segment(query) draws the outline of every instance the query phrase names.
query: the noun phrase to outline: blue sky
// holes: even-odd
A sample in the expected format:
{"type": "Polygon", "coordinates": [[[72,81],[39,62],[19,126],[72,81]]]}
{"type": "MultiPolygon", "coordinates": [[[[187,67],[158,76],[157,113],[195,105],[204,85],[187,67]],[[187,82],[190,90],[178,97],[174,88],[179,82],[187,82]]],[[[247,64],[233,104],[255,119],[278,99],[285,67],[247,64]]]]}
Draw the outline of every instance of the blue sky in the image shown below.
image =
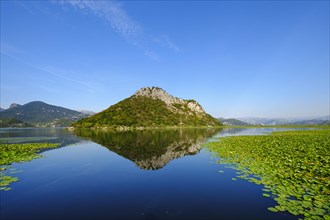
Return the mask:
{"type": "Polygon", "coordinates": [[[130,1],[126,2],[98,1],[68,1],[1,1],[1,108],[8,108],[12,102],[22,104],[37,100],[73,109],[100,111],[131,95],[140,88],[146,86],[158,86],[178,97],[197,100],[207,112],[216,117],[292,117],[329,115],[329,1],[168,1],[130,1]]]}

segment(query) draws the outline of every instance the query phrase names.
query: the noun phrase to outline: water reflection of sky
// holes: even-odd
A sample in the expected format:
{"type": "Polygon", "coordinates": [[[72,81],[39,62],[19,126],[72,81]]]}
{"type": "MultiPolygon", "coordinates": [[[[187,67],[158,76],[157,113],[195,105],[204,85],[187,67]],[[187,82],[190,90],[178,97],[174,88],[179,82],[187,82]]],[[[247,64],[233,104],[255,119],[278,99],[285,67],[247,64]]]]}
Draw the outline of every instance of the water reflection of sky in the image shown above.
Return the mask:
{"type": "MultiPolygon", "coordinates": [[[[16,174],[20,181],[12,184],[12,190],[5,192],[1,192],[1,219],[43,219],[141,219],[187,219],[191,220],[204,219],[212,220],[223,219],[285,219],[290,220],[296,218],[286,213],[273,213],[268,211],[267,207],[275,205],[274,200],[262,196],[262,186],[253,184],[242,180],[232,181],[236,171],[217,164],[218,158],[213,156],[207,149],[203,148],[194,153],[171,158],[161,169],[151,170],[142,169],[133,161],[139,159],[149,159],[146,155],[135,155],[142,152],[136,149],[133,153],[124,148],[125,143],[134,143],[134,135],[126,140],[122,140],[126,136],[121,135],[100,136],[94,137],[98,144],[91,139],[87,141],[65,131],[61,131],[56,133],[59,140],[64,140],[68,143],[75,138],[79,140],[76,144],[43,152],[44,157],[27,163],[13,164],[13,168],[24,171],[16,174]],[[125,149],[115,149],[119,146],[125,149]],[[221,169],[225,173],[218,173],[221,169]],[[114,144],[108,143],[110,139],[114,144]]],[[[165,151],[158,151],[154,148],[146,152],[153,157],[158,155],[160,159],[167,151],[174,152],[171,143],[179,143],[183,144],[179,152],[183,152],[189,148],[189,143],[194,143],[188,135],[180,134],[173,132],[164,139],[158,134],[153,143],[146,146],[166,146],[165,151]],[[176,140],[179,136],[184,137],[181,142],[176,140]]],[[[214,136],[234,134],[256,134],[273,131],[267,128],[261,131],[257,129],[236,129],[224,130],[214,136]]],[[[141,146],[153,140],[146,134],[139,136],[137,144],[130,147],[141,146]]],[[[53,137],[53,132],[41,131],[35,132],[27,131],[26,136],[31,137],[33,133],[38,138],[42,132],[47,136],[53,137]]],[[[193,140],[204,139],[200,132],[190,134],[193,140]]],[[[207,138],[211,133],[204,133],[207,138]]],[[[24,133],[16,136],[23,137],[24,133]]]]}

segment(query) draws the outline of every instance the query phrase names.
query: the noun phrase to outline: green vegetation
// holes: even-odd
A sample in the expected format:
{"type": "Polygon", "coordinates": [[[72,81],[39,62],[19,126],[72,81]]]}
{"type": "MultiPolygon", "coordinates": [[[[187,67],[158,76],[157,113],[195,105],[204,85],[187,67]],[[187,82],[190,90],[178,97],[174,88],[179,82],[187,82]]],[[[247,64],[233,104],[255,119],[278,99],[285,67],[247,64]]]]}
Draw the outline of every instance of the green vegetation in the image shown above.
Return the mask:
{"type": "Polygon", "coordinates": [[[13,182],[18,181],[18,178],[7,175],[9,174],[13,174],[12,172],[8,171],[11,164],[15,162],[17,163],[29,161],[41,157],[38,153],[41,149],[54,148],[59,146],[59,144],[41,143],[27,143],[25,144],[0,144],[0,190],[7,190],[11,189],[8,186],[13,182]]]}
{"type": "Polygon", "coordinates": [[[240,178],[248,180],[257,184],[263,184],[265,188],[263,196],[268,197],[270,191],[272,193],[271,197],[277,201],[278,205],[274,207],[270,207],[269,210],[275,212],[284,211],[288,211],[294,215],[298,215],[303,216],[307,219],[330,219],[330,130],[311,130],[307,131],[299,131],[277,132],[263,136],[234,136],[221,138],[219,142],[214,142],[208,143],[209,149],[221,157],[218,163],[229,164],[235,164],[237,169],[241,171],[240,178]]]}
{"type": "Polygon", "coordinates": [[[0,190],[2,190],[7,191],[11,189],[12,188],[8,187],[10,184],[19,180],[17,177],[14,177],[6,175],[2,175],[2,171],[1,170],[0,181],[0,190]]]}
{"type": "Polygon", "coordinates": [[[110,128],[127,127],[169,127],[204,126],[221,126],[220,122],[211,116],[205,113],[203,114],[197,113],[188,108],[188,101],[183,104],[177,103],[169,107],[162,101],[158,99],[153,99],[149,97],[139,96],[133,96],[118,103],[99,113],[87,118],[82,119],[71,125],[78,128],[99,128],[106,127],[110,128]]]}
{"type": "Polygon", "coordinates": [[[30,124],[17,119],[5,118],[1,119],[0,120],[0,126],[1,128],[14,127],[19,128],[28,127],[32,127],[34,126],[30,124]]]}

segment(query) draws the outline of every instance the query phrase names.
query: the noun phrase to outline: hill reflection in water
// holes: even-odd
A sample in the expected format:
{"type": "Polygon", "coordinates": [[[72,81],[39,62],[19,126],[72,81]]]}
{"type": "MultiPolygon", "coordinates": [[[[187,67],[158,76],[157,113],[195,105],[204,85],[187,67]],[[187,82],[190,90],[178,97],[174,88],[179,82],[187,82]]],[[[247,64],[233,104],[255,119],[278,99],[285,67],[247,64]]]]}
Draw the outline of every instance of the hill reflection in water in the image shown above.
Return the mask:
{"type": "Polygon", "coordinates": [[[161,129],[137,131],[132,131],[118,132],[114,131],[76,130],[75,133],[79,136],[90,139],[94,142],[99,144],[120,155],[130,160],[142,169],[149,170],[157,170],[162,168],[172,160],[178,158],[188,155],[193,155],[199,152],[203,143],[209,138],[218,133],[222,129],[208,128],[188,128],[184,129],[161,129]]]}

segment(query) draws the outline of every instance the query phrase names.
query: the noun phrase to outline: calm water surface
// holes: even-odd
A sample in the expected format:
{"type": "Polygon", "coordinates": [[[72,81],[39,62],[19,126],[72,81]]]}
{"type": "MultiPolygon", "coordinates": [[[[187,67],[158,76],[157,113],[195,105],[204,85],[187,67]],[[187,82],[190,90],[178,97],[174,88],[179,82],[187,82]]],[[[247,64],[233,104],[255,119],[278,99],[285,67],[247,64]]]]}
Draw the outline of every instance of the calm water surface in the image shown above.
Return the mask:
{"type": "Polygon", "coordinates": [[[201,145],[208,141],[213,141],[216,136],[263,134],[280,129],[262,128],[247,128],[245,129],[227,129],[223,130],[207,129],[164,130],[133,132],[96,132],[84,131],[73,134],[62,129],[0,129],[0,140],[5,140],[17,143],[33,141],[31,137],[40,142],[52,142],[61,143],[61,148],[42,151],[43,158],[20,164],[15,163],[11,167],[23,172],[12,174],[20,179],[11,185],[12,189],[8,191],[1,191],[1,219],[104,219],[124,220],[137,219],[145,220],[180,219],[200,220],[227,219],[297,219],[288,213],[273,213],[268,211],[267,207],[275,205],[274,200],[262,196],[262,186],[253,184],[243,180],[231,181],[237,171],[217,164],[218,158],[201,145]],[[218,173],[222,169],[225,173],[218,173]]]}

